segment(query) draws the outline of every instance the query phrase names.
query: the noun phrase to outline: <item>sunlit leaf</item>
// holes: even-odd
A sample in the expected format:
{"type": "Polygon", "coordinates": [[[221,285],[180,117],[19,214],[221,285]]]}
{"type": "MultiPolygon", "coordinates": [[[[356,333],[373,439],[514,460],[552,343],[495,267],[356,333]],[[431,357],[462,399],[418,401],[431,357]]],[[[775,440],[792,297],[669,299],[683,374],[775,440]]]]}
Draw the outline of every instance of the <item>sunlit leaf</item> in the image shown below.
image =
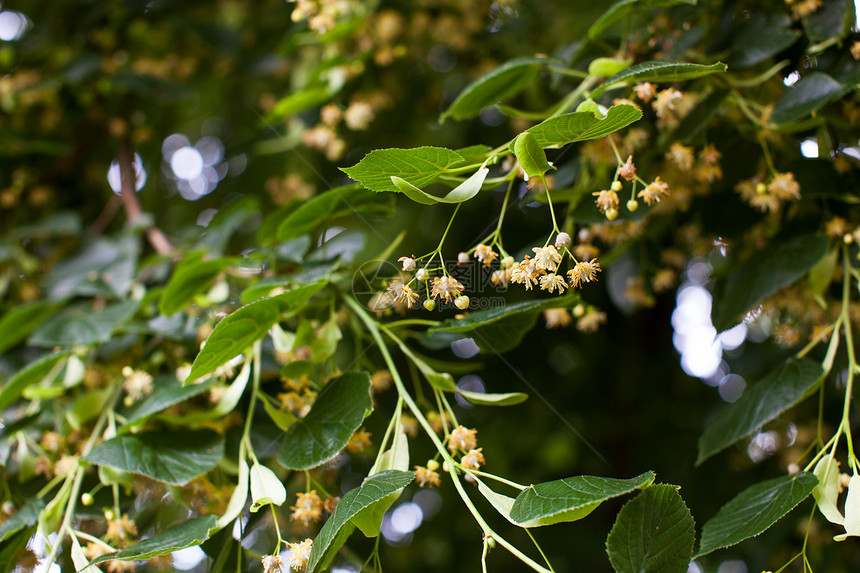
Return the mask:
{"type": "Polygon", "coordinates": [[[395,176],[391,177],[392,182],[398,189],[402,193],[417,203],[428,205],[439,203],[457,204],[467,201],[475,196],[480,190],[486,177],[489,172],[488,168],[482,166],[472,175],[444,196],[440,197],[432,195],[413,185],[399,177],[395,176]]]}
{"type": "Polygon", "coordinates": [[[177,266],[170,280],[162,293],[159,303],[159,309],[162,314],[169,316],[185,308],[195,297],[208,289],[215,278],[227,268],[240,259],[233,258],[218,258],[203,260],[205,252],[198,251],[187,254],[177,266]]]}
{"type": "Polygon", "coordinates": [[[794,282],[808,272],[826,254],[829,244],[829,238],[823,235],[803,235],[787,241],[778,241],[762,251],[754,254],[738,266],[726,280],[722,288],[715,288],[713,306],[713,322],[716,329],[722,331],[735,325],[740,317],[754,306],[781,288],[794,282]]]}
{"type": "Polygon", "coordinates": [[[177,485],[184,485],[196,477],[212,469],[223,457],[224,449],[224,439],[216,433],[208,430],[183,430],[179,440],[176,432],[162,431],[119,436],[105,441],[95,447],[85,458],[87,462],[143,475],[162,482],[177,485]]]}
{"type": "MultiPolygon", "coordinates": [[[[171,553],[190,547],[199,545],[209,537],[209,532],[216,526],[216,516],[209,515],[184,521],[166,530],[136,544],[115,553],[103,555],[92,561],[90,565],[97,565],[106,561],[117,560],[127,561],[148,560],[154,557],[171,553]]],[[[84,573],[91,570],[86,569],[80,573],[84,573]]]]}
{"type": "Polygon", "coordinates": [[[232,494],[224,513],[219,517],[214,527],[220,529],[226,527],[241,515],[248,497],[249,489],[249,476],[250,472],[247,462],[243,459],[239,459],[238,464],[239,468],[238,475],[237,484],[232,494]]]}
{"type": "Polygon", "coordinates": [[[540,146],[545,147],[561,147],[572,142],[601,138],[625,127],[639,120],[642,116],[642,111],[631,105],[622,104],[610,107],[605,117],[601,119],[590,112],[577,112],[566,114],[551,118],[526,130],[534,136],[540,146]]]}
{"type": "Polygon", "coordinates": [[[64,348],[89,345],[106,342],[110,339],[113,332],[132,318],[138,309],[139,302],[132,300],[106,305],[103,309],[94,311],[91,305],[82,303],[68,308],[47,320],[34,330],[28,341],[30,345],[50,348],[59,347],[64,348]]]}
{"type": "Polygon", "coordinates": [[[327,384],[320,392],[307,415],[290,426],[284,437],[278,458],[281,463],[289,469],[301,470],[315,467],[330,459],[346,446],[350,438],[373,408],[370,393],[370,375],[365,372],[348,372],[327,384]]]}
{"type": "Polygon", "coordinates": [[[616,573],[686,573],[690,564],[695,536],[693,517],[678,492],[677,486],[660,484],[650,486],[623,506],[619,513],[606,541],[607,554],[616,573]]]}
{"type": "Polygon", "coordinates": [[[0,526],[0,545],[16,533],[25,528],[35,525],[37,522],[39,514],[45,506],[44,500],[34,497],[30,499],[5,521],[0,526]]]}
{"type": "Polygon", "coordinates": [[[813,72],[799,80],[796,84],[789,88],[787,93],[776,102],[771,118],[776,123],[787,123],[803,119],[843,94],[843,85],[828,75],[821,72],[813,72]]]}
{"type": "Polygon", "coordinates": [[[26,338],[28,334],[62,307],[63,303],[46,301],[36,301],[31,303],[16,306],[7,311],[0,319],[0,355],[26,338]]]}
{"type": "Polygon", "coordinates": [[[483,108],[508,99],[520,92],[537,77],[541,64],[551,62],[548,58],[532,57],[525,57],[512,60],[492,70],[475,81],[465,88],[446,111],[440,116],[440,121],[444,121],[449,117],[459,120],[466,119],[477,116],[483,108]]]}
{"type": "MultiPolygon", "coordinates": [[[[389,495],[401,490],[414,480],[414,474],[408,471],[388,470],[364,479],[361,485],[345,494],[314,540],[310,558],[306,568],[307,573],[314,573],[319,565],[329,560],[332,552],[336,551],[340,545],[335,542],[341,529],[358,513],[389,495]]],[[[342,543],[346,539],[338,539],[342,543]]]]}
{"type": "Polygon", "coordinates": [[[571,307],[580,300],[578,294],[572,293],[561,297],[539,300],[532,300],[511,304],[501,307],[473,312],[463,318],[446,320],[440,325],[430,329],[428,333],[447,332],[460,333],[473,339],[483,353],[504,352],[515,348],[536,322],[539,312],[549,308],[571,307]]]}
{"type": "Polygon", "coordinates": [[[320,281],[309,285],[301,286],[282,294],[252,302],[240,308],[220,321],[209,336],[204,347],[195,359],[186,382],[193,381],[212,372],[217,368],[246,350],[255,342],[263,337],[283,313],[301,308],[311,297],[325,286],[326,281],[320,281]]]}
{"type": "Polygon", "coordinates": [[[518,495],[511,509],[510,516],[514,522],[524,527],[533,527],[577,520],[583,518],[605,501],[612,498],[628,494],[636,490],[645,488],[652,484],[655,478],[655,473],[650,471],[630,479],[620,479],[595,476],[578,476],[529,486],[518,495]]]}
{"type": "Polygon", "coordinates": [[[708,458],[757,430],[811,394],[818,386],[824,374],[820,364],[807,359],[789,361],[773,371],[760,381],[750,386],[736,402],[723,406],[722,410],[709,421],[698,443],[699,454],[696,463],[700,464],[708,458]]]}
{"type": "Polygon", "coordinates": [[[400,191],[391,178],[395,176],[418,188],[424,187],[437,179],[453,165],[463,161],[463,157],[450,149],[437,147],[419,147],[410,149],[379,149],[370,152],[357,164],[352,167],[342,169],[348,176],[368,189],[377,192],[396,192],[400,191]]]}
{"type": "Polygon", "coordinates": [[[153,380],[154,391],[143,400],[137,403],[124,414],[126,418],[126,424],[131,425],[152,415],[162,411],[173,405],[183,402],[209,389],[212,385],[213,380],[207,380],[200,383],[184,385],[179,382],[175,375],[166,375],[158,377],[153,380]]]}
{"type": "MultiPolygon", "coordinates": [[[[374,475],[383,471],[394,470],[407,471],[410,465],[408,439],[402,425],[396,429],[391,447],[387,450],[383,454],[370,470],[368,475],[374,475]]],[[[351,518],[351,522],[362,531],[366,537],[375,537],[379,535],[384,514],[400,496],[400,490],[389,495],[361,511],[351,518]]]]}
{"type": "Polygon", "coordinates": [[[0,411],[17,399],[27,387],[40,381],[50,374],[58,375],[61,367],[60,362],[70,355],[66,352],[48,354],[31,363],[11,376],[4,384],[0,392],[0,411]]]}
{"type": "Polygon", "coordinates": [[[539,177],[553,168],[548,162],[544,151],[533,134],[527,131],[525,131],[516,138],[513,144],[513,151],[527,179],[535,176],[539,177]]]}
{"type": "MultiPolygon", "coordinates": [[[[325,224],[330,225],[337,221],[353,217],[385,218],[393,214],[394,198],[379,197],[355,184],[328,190],[303,203],[278,223],[276,235],[278,241],[285,241],[299,237],[320,228],[325,224]]],[[[357,169],[361,163],[349,169],[357,169]]],[[[363,184],[362,180],[352,177],[363,184]]]]}
{"type": "Polygon", "coordinates": [[[607,9],[588,30],[588,38],[595,39],[602,35],[613,23],[626,16],[636,9],[652,9],[669,7],[680,4],[695,5],[698,0],[620,0],[607,9]]]}
{"type": "Polygon", "coordinates": [[[792,29],[792,21],[784,11],[753,11],[748,18],[737,19],[738,27],[732,36],[731,51],[726,61],[733,69],[738,69],[751,67],[772,57],[787,49],[803,35],[800,31],[792,29]]]}
{"type": "Polygon", "coordinates": [[[818,483],[818,479],[812,474],[803,472],[795,475],[784,476],[754,485],[746,489],[722,507],[715,516],[703,526],[699,550],[695,557],[700,557],[718,549],[732,546],[765,531],[810,495],[818,483]]]}
{"type": "Polygon", "coordinates": [[[251,499],[252,503],[250,509],[252,513],[257,512],[263,506],[271,504],[277,506],[282,505],[286,499],[286,489],[281,481],[269,467],[256,463],[250,468],[250,483],[251,499]]]}
{"type": "Polygon", "coordinates": [[[630,67],[609,78],[598,88],[592,92],[592,97],[599,97],[607,88],[631,81],[640,82],[647,81],[665,83],[692,79],[719,72],[725,72],[727,68],[725,64],[719,62],[709,65],[665,60],[661,61],[648,61],[630,67]]]}

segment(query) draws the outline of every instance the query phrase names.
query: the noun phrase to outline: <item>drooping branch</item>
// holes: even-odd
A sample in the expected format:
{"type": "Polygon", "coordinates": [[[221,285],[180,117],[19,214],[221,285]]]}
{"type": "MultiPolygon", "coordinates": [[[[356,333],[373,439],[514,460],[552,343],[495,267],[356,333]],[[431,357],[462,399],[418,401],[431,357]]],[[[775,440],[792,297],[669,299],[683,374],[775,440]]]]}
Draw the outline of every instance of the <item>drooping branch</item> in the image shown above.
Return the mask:
{"type": "MultiPolygon", "coordinates": [[[[132,226],[139,220],[143,213],[136,194],[136,174],[133,169],[132,156],[128,139],[123,137],[117,152],[117,161],[120,167],[121,181],[121,190],[120,197],[129,222],[132,226]]],[[[151,224],[145,231],[148,241],[159,255],[169,255],[172,251],[172,247],[168,239],[161,230],[151,224]]]]}

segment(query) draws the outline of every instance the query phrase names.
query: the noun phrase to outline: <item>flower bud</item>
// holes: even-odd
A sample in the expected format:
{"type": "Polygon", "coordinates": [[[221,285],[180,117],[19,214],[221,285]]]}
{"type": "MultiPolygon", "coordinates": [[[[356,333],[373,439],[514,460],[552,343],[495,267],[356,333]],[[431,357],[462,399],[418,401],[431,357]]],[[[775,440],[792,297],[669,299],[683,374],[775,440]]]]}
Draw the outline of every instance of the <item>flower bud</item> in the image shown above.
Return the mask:
{"type": "Polygon", "coordinates": [[[556,248],[560,249],[567,246],[571,244],[571,238],[569,234],[565,232],[562,232],[557,235],[555,243],[556,248]]]}
{"type": "Polygon", "coordinates": [[[402,270],[408,272],[414,271],[416,267],[416,264],[414,259],[410,257],[402,257],[397,260],[402,263],[402,270]]]}
{"type": "Polygon", "coordinates": [[[470,257],[468,253],[464,252],[460,252],[458,255],[458,264],[464,264],[469,262],[470,261],[470,257]]]}
{"type": "Polygon", "coordinates": [[[638,208],[639,205],[637,200],[633,199],[631,199],[626,203],[627,209],[631,212],[635,212],[638,208]]]}
{"type": "Polygon", "coordinates": [[[506,269],[512,267],[515,263],[515,261],[513,257],[509,256],[505,256],[501,261],[501,266],[506,269]]]}
{"type": "Polygon", "coordinates": [[[427,311],[434,311],[436,302],[432,299],[428,299],[424,301],[423,306],[427,311]]]}
{"type": "Polygon", "coordinates": [[[427,270],[423,268],[417,271],[415,277],[420,281],[425,281],[429,278],[429,274],[427,270]]]}
{"type": "Polygon", "coordinates": [[[577,304],[573,309],[573,315],[578,318],[583,316],[585,313],[585,307],[581,304],[577,304]]]}
{"type": "Polygon", "coordinates": [[[764,183],[760,182],[756,185],[755,190],[758,195],[762,195],[766,193],[767,191],[767,187],[764,183]]]}
{"type": "Polygon", "coordinates": [[[616,219],[618,215],[618,210],[614,208],[610,208],[605,211],[605,215],[607,219],[607,220],[612,221],[616,219]]]}
{"type": "Polygon", "coordinates": [[[613,181],[610,187],[611,190],[617,192],[621,191],[623,187],[621,182],[616,180],[617,181],[613,181]]]}
{"type": "Polygon", "coordinates": [[[435,460],[434,459],[430,459],[426,464],[427,469],[431,471],[435,471],[439,469],[440,464],[435,460]]]}
{"type": "Polygon", "coordinates": [[[81,495],[81,501],[84,506],[89,506],[93,504],[94,500],[93,496],[90,492],[86,492],[81,495]]]}
{"type": "Polygon", "coordinates": [[[468,296],[462,295],[454,300],[454,303],[457,308],[461,310],[466,310],[469,306],[470,300],[468,296]]]}

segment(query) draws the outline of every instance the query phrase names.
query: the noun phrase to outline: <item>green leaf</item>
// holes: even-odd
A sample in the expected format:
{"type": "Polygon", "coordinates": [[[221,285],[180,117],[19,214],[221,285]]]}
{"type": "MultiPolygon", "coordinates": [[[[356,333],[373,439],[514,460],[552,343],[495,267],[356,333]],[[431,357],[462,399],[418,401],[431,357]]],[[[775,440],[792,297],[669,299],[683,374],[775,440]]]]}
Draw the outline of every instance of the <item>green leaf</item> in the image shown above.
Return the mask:
{"type": "Polygon", "coordinates": [[[270,418],[282,431],[286,431],[297,419],[295,415],[290,412],[279,409],[269,399],[263,400],[264,408],[270,418]]]}
{"type": "Polygon", "coordinates": [[[0,320],[0,355],[24,340],[31,331],[62,307],[62,303],[46,301],[42,300],[16,306],[7,311],[0,320]]]}
{"type": "Polygon", "coordinates": [[[28,544],[36,531],[36,527],[32,527],[21,530],[9,537],[9,539],[0,545],[0,571],[14,571],[19,568],[20,562],[18,558],[20,553],[28,544]]]}
{"type": "Polygon", "coordinates": [[[319,565],[327,561],[331,552],[336,551],[339,546],[334,542],[340,531],[353,517],[366,508],[388,496],[401,490],[414,480],[414,473],[407,471],[389,470],[374,475],[364,479],[361,485],[345,494],[313,542],[313,547],[307,567],[307,573],[314,573],[319,565]]]}
{"type": "Polygon", "coordinates": [[[311,358],[312,362],[317,363],[325,361],[333,355],[337,347],[338,342],[342,339],[342,334],[337,322],[337,317],[333,314],[329,320],[320,327],[310,345],[311,349],[311,358]]]}
{"type": "Polygon", "coordinates": [[[700,546],[696,558],[706,555],[718,549],[732,546],[765,531],[810,495],[818,483],[818,479],[811,473],[802,472],[791,476],[784,476],[754,485],[746,489],[722,507],[715,516],[703,526],[700,546]]]}
{"type": "Polygon", "coordinates": [[[502,393],[485,393],[468,391],[457,388],[455,391],[462,396],[469,402],[476,405],[495,406],[510,406],[522,403],[528,399],[528,394],[520,392],[502,393]]]}
{"type": "Polygon", "coordinates": [[[440,121],[444,121],[449,117],[459,120],[466,119],[477,116],[484,108],[510,98],[522,91],[536,78],[540,69],[540,65],[552,61],[547,58],[533,57],[524,57],[512,60],[494,69],[473,82],[465,88],[446,111],[440,116],[440,121]]]}
{"type": "Polygon", "coordinates": [[[435,147],[419,147],[408,149],[400,149],[396,148],[373,150],[353,167],[342,168],[343,172],[366,188],[376,192],[397,192],[401,190],[392,181],[393,175],[418,188],[428,185],[444,174],[454,165],[463,161],[463,157],[450,149],[435,147]]]}
{"type": "MultiPolygon", "coordinates": [[[[401,424],[395,432],[393,443],[390,449],[386,450],[370,470],[368,475],[374,475],[382,471],[394,470],[407,471],[410,463],[409,458],[408,439],[401,424]]],[[[384,514],[400,496],[401,492],[397,491],[389,495],[361,511],[352,518],[351,522],[362,531],[366,537],[375,537],[379,535],[384,514]]]]}
{"type": "Polygon", "coordinates": [[[29,364],[9,378],[0,390],[0,411],[5,408],[20,396],[27,387],[40,381],[50,374],[58,375],[62,366],[60,362],[69,356],[68,352],[48,354],[29,364]]]}
{"type": "Polygon", "coordinates": [[[249,468],[247,462],[243,459],[239,459],[238,464],[239,468],[237,484],[231,496],[224,514],[218,518],[215,528],[221,529],[227,526],[240,516],[247,500],[249,489],[249,468]]]}
{"type": "Polygon", "coordinates": [[[715,290],[713,304],[713,323],[718,332],[734,326],[740,317],[761,301],[783,287],[791,284],[804,275],[826,254],[830,241],[825,235],[804,235],[785,242],[778,240],[762,251],[754,254],[740,265],[726,280],[722,288],[715,290]]]}
{"type": "Polygon", "coordinates": [[[108,305],[97,311],[93,311],[92,305],[83,303],[69,308],[42,323],[31,335],[28,343],[34,346],[50,348],[58,347],[66,348],[107,342],[115,330],[131,319],[138,309],[139,302],[131,300],[108,305]]]}
{"type": "Polygon", "coordinates": [[[838,463],[833,457],[825,456],[819,460],[814,469],[813,474],[818,480],[818,484],[813,490],[812,494],[819,510],[826,519],[832,523],[844,526],[845,518],[838,509],[837,504],[840,491],[840,475],[838,463]]]}
{"type": "Polygon", "coordinates": [[[620,0],[614,4],[607,10],[600,17],[588,30],[588,37],[591,39],[596,39],[600,36],[615,22],[631,13],[635,9],[652,9],[669,7],[680,4],[695,5],[698,0],[620,0]]]}
{"type": "Polygon", "coordinates": [[[535,137],[528,130],[519,134],[513,143],[513,151],[525,175],[526,181],[530,177],[537,176],[541,176],[549,170],[554,169],[554,167],[548,163],[545,153],[535,137]]]}
{"type": "Polygon", "coordinates": [[[108,387],[97,390],[91,390],[80,395],[75,401],[73,407],[66,412],[66,417],[72,429],[80,431],[87,422],[99,416],[103,410],[107,407],[110,399],[113,395],[113,388],[108,387]]]}
{"type": "Polygon", "coordinates": [[[184,521],[179,524],[121,551],[100,556],[91,562],[91,565],[97,565],[106,561],[117,560],[127,561],[136,560],[148,560],[154,557],[167,554],[190,547],[199,545],[209,537],[209,532],[216,526],[216,516],[209,515],[184,521]]]}
{"type": "Polygon", "coordinates": [[[196,380],[210,373],[231,359],[243,352],[255,342],[261,339],[278,320],[283,313],[300,309],[309,299],[327,284],[324,280],[309,285],[301,286],[282,294],[252,302],[238,309],[218,323],[208,338],[205,345],[194,361],[186,383],[196,380]]]}
{"type": "Polygon", "coordinates": [[[52,299],[64,299],[77,295],[123,297],[127,296],[136,270],[139,247],[137,237],[126,236],[117,240],[102,237],[92,241],[77,255],[59,262],[52,269],[46,280],[46,285],[52,299]]]}
{"type": "Polygon", "coordinates": [[[309,87],[297,92],[291,94],[279,100],[267,115],[266,120],[267,124],[281,120],[287,117],[313,107],[323,104],[330,100],[332,90],[327,86],[318,86],[316,87],[309,87]]]}
{"type": "Polygon", "coordinates": [[[726,64],[719,62],[709,65],[705,65],[666,60],[668,61],[648,61],[630,67],[607,79],[602,85],[592,92],[592,98],[598,98],[607,88],[631,81],[640,82],[648,81],[666,83],[692,79],[719,72],[725,72],[727,68],[726,64]]]}
{"type": "Polygon", "coordinates": [[[45,506],[44,500],[35,497],[30,499],[15,513],[0,525],[0,544],[4,543],[8,539],[20,530],[37,524],[39,514],[45,506]]]}
{"type": "MultiPolygon", "coordinates": [[[[325,224],[332,224],[336,221],[355,216],[365,216],[373,218],[386,218],[394,213],[394,198],[379,197],[355,184],[329,190],[300,205],[280,222],[277,228],[276,236],[278,241],[285,241],[299,237],[320,228],[325,224]]],[[[360,163],[351,169],[359,168],[360,163]]]]}
{"type": "Polygon", "coordinates": [[[788,89],[787,93],[776,102],[771,118],[775,123],[782,124],[804,119],[831,101],[840,97],[843,92],[843,85],[825,73],[819,72],[813,72],[800,80],[788,89]]]}
{"type": "Polygon", "coordinates": [[[810,395],[818,386],[824,375],[821,365],[808,359],[800,359],[787,362],[747,389],[739,400],[726,406],[710,420],[698,442],[699,453],[696,465],[757,430],[810,395]]]}
{"type": "Polygon", "coordinates": [[[250,509],[252,513],[257,512],[261,507],[271,504],[278,506],[282,505],[286,499],[286,490],[282,482],[271,469],[256,462],[250,469],[250,487],[252,502],[250,509]]]}
{"type": "Polygon", "coordinates": [[[650,471],[630,479],[621,479],[592,476],[578,476],[529,486],[518,495],[511,509],[510,516],[514,522],[524,527],[532,527],[548,525],[561,522],[573,521],[583,518],[605,501],[612,498],[628,494],[638,489],[642,489],[651,485],[655,478],[654,472],[650,471]]]}
{"type": "Polygon", "coordinates": [[[370,393],[370,375],[365,372],[347,372],[326,385],[319,394],[310,411],[305,417],[295,422],[287,431],[278,455],[279,460],[287,469],[301,470],[313,468],[334,457],[348,442],[353,433],[359,428],[364,419],[373,409],[370,393]]]}
{"type": "Polygon", "coordinates": [[[808,279],[813,296],[822,297],[831,283],[838,259],[839,252],[838,249],[834,249],[821,258],[810,270],[808,279]]]}
{"type": "Polygon", "coordinates": [[[392,182],[397,188],[402,193],[417,203],[428,205],[439,203],[455,204],[467,201],[475,196],[480,190],[486,177],[489,172],[488,168],[481,166],[475,173],[443,197],[438,197],[427,193],[399,177],[395,176],[391,177],[392,182]]]}
{"type": "Polygon", "coordinates": [[[233,258],[218,258],[202,261],[205,251],[197,251],[188,254],[177,266],[170,280],[162,293],[159,303],[159,309],[162,314],[169,316],[181,310],[191,302],[195,297],[208,289],[214,279],[228,267],[234,264],[239,259],[233,258]]]}
{"type": "Polygon", "coordinates": [[[785,50],[797,41],[802,35],[800,31],[792,29],[792,22],[788,15],[781,11],[753,11],[748,19],[739,19],[740,24],[737,29],[732,32],[732,41],[727,62],[733,70],[751,67],[785,50]]]}
{"type": "Polygon", "coordinates": [[[548,308],[557,308],[573,306],[580,300],[579,295],[574,292],[561,297],[548,299],[524,301],[492,309],[477,311],[459,319],[449,319],[428,331],[431,335],[438,332],[455,332],[474,338],[482,353],[506,352],[516,347],[525,335],[535,325],[539,313],[548,308]]]}
{"type": "Polygon", "coordinates": [[[155,378],[153,382],[154,392],[144,400],[137,403],[123,415],[126,417],[126,425],[122,427],[128,427],[154,414],[162,411],[174,405],[185,401],[209,389],[214,381],[208,380],[200,383],[184,385],[179,382],[175,375],[166,375],[155,378]]]}
{"type": "Polygon", "coordinates": [[[850,31],[851,27],[854,23],[854,3],[850,0],[831,0],[823,4],[813,13],[804,20],[804,27],[808,36],[815,42],[823,42],[832,38],[844,38],[850,31]]]}
{"type": "Polygon", "coordinates": [[[216,433],[208,430],[182,430],[179,440],[176,431],[143,432],[139,434],[120,436],[108,440],[95,447],[84,459],[89,462],[143,475],[162,482],[177,485],[184,485],[196,477],[211,470],[223,457],[224,439],[216,433]]]}
{"type": "Polygon", "coordinates": [[[623,104],[610,107],[605,117],[601,119],[590,112],[575,112],[550,118],[526,131],[533,135],[541,147],[561,147],[569,143],[574,142],[602,138],[639,120],[642,116],[642,111],[630,104],[623,104]]]}
{"type": "Polygon", "coordinates": [[[693,518],[674,485],[659,484],[649,487],[622,507],[606,540],[607,554],[616,573],[686,573],[690,564],[695,536],[693,518]]]}

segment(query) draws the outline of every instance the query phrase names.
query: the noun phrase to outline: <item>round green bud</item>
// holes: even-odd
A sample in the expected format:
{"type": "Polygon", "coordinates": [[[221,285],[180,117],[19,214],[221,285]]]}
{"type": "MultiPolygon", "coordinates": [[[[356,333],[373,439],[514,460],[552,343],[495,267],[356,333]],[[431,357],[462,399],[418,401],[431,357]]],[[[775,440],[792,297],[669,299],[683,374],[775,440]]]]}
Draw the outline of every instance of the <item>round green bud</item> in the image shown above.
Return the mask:
{"type": "Polygon", "coordinates": [[[621,182],[616,180],[612,182],[610,189],[613,191],[617,192],[621,191],[623,186],[621,182]]]}
{"type": "Polygon", "coordinates": [[[605,214],[606,218],[610,221],[612,221],[616,219],[618,215],[618,210],[614,208],[610,208],[606,210],[605,214]]]}
{"type": "Polygon", "coordinates": [[[630,199],[626,204],[628,210],[632,212],[635,212],[638,208],[639,205],[637,200],[633,199],[630,199]]]}
{"type": "Polygon", "coordinates": [[[436,302],[432,299],[428,299],[424,301],[423,306],[427,311],[434,311],[436,302]]]}
{"type": "Polygon", "coordinates": [[[591,76],[602,77],[609,77],[625,69],[630,66],[631,61],[626,59],[611,58],[605,57],[595,58],[589,65],[588,72],[591,76]]]}

